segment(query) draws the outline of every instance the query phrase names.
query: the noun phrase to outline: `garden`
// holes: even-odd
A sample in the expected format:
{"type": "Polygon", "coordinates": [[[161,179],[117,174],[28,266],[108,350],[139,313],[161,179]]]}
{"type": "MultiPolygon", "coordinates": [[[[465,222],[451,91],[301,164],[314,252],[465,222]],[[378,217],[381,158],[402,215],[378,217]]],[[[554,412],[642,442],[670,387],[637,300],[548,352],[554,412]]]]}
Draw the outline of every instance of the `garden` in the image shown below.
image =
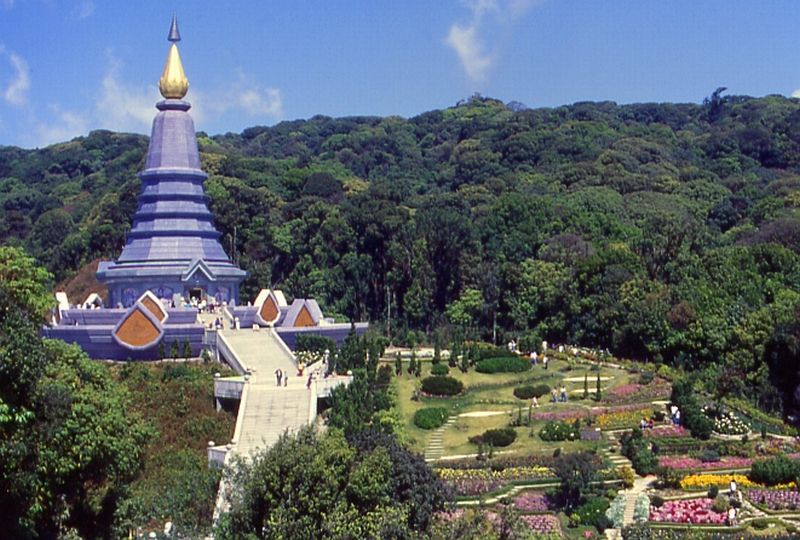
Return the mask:
{"type": "Polygon", "coordinates": [[[613,361],[601,364],[589,354],[571,355],[551,353],[547,367],[499,349],[483,346],[456,359],[394,359],[399,413],[409,445],[424,455],[454,494],[458,510],[441,518],[446,521],[477,512],[492,525],[512,511],[536,538],[588,538],[600,536],[606,528],[620,529],[622,538],[680,538],[681,532],[700,538],[730,538],[794,533],[799,515],[800,496],[795,479],[800,478],[800,450],[793,429],[775,418],[754,417],[752,411],[697,393],[674,369],[663,373],[650,366],[613,361]],[[638,491],[627,492],[638,478],[646,478],[646,487],[638,491]],[[576,486],[573,476],[583,466],[586,472],[576,486]]]}

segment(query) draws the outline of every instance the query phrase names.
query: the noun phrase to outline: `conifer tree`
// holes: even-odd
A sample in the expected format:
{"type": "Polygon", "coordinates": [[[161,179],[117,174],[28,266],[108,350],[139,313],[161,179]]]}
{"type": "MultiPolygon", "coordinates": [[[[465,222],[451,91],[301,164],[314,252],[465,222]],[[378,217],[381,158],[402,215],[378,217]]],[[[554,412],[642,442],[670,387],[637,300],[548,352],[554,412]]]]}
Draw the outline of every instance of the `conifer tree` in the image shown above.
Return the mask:
{"type": "Polygon", "coordinates": [[[585,373],[584,384],[583,399],[588,399],[589,395],[588,386],[588,372],[585,373]]]}
{"type": "Polygon", "coordinates": [[[402,373],[402,360],[400,351],[397,351],[395,357],[395,369],[396,375],[400,376],[402,373]]]}
{"type": "Polygon", "coordinates": [[[596,382],[596,395],[595,399],[600,402],[601,396],[601,381],[600,372],[598,371],[596,382]]]}

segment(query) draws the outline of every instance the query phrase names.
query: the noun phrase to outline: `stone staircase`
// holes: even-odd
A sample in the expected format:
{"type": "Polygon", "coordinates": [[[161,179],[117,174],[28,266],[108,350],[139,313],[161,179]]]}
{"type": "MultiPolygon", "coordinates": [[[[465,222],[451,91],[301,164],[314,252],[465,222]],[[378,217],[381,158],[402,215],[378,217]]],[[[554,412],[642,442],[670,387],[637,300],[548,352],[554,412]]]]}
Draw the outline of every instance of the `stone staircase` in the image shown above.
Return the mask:
{"type": "Polygon", "coordinates": [[[441,458],[444,453],[444,449],[442,441],[445,429],[454,424],[457,418],[456,416],[450,416],[444,424],[432,433],[425,448],[424,457],[427,462],[435,461],[441,458]]]}
{"type": "Polygon", "coordinates": [[[616,469],[625,465],[632,468],[632,464],[630,460],[619,452],[619,445],[616,432],[606,432],[606,436],[608,444],[602,451],[603,455],[612,463],[616,469]],[[615,448],[617,451],[611,451],[610,448],[615,448]]]}

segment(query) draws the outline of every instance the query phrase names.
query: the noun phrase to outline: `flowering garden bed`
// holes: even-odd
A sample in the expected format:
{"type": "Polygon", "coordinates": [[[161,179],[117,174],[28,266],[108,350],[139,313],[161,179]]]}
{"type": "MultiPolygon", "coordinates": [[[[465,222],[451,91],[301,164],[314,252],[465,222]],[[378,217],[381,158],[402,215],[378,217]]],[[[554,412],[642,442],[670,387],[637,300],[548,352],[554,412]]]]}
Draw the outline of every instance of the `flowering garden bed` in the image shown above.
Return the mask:
{"type": "Polygon", "coordinates": [[[705,462],[696,458],[677,456],[664,456],[659,458],[659,465],[665,467],[681,470],[716,470],[739,469],[749,469],[753,462],[753,458],[729,456],[723,457],[716,461],[705,462]]]}
{"type": "Polygon", "coordinates": [[[723,487],[729,486],[731,480],[735,480],[740,488],[752,487],[758,487],[758,485],[751,481],[744,474],[712,474],[702,473],[687,476],[681,480],[680,485],[682,489],[705,490],[712,486],[723,487]]]}
{"type": "Polygon", "coordinates": [[[457,496],[476,496],[497,491],[514,481],[536,481],[555,480],[555,475],[550,467],[529,466],[531,467],[509,467],[501,470],[479,469],[464,469],[442,468],[436,469],[441,479],[452,488],[457,496]]]}
{"type": "Polygon", "coordinates": [[[752,502],[771,511],[782,511],[786,510],[795,511],[800,507],[800,493],[795,489],[786,490],[764,489],[749,489],[745,491],[746,497],[752,502]]]}
{"type": "Polygon", "coordinates": [[[663,426],[657,426],[652,429],[643,430],[643,434],[645,437],[659,439],[663,438],[678,439],[688,438],[692,436],[687,429],[679,425],[665,425],[663,426]]]}
{"type": "Polygon", "coordinates": [[[513,498],[512,501],[514,508],[522,512],[529,513],[533,512],[538,513],[548,512],[554,509],[553,505],[549,498],[545,493],[536,491],[526,491],[521,494],[513,498]]]}
{"type": "Polygon", "coordinates": [[[612,404],[634,403],[664,399],[669,397],[671,393],[671,383],[658,379],[646,385],[635,383],[626,384],[611,388],[606,391],[602,402],[612,404]]]}
{"type": "Polygon", "coordinates": [[[700,524],[721,525],[726,523],[726,515],[723,513],[717,513],[712,510],[713,500],[705,497],[697,499],[684,499],[671,501],[667,501],[659,508],[655,508],[651,507],[649,520],[656,522],[691,524],[700,524]]]}

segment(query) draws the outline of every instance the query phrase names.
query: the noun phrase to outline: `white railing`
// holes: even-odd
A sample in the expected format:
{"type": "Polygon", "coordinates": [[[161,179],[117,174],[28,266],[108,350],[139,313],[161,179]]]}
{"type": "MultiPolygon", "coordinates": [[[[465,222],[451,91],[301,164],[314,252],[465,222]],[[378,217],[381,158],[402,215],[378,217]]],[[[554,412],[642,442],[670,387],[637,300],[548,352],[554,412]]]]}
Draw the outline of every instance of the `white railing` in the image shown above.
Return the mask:
{"type": "Polygon", "coordinates": [[[218,330],[217,335],[217,348],[220,354],[239,375],[244,375],[246,372],[246,368],[242,365],[240,360],[227,340],[224,335],[224,332],[218,330]]]}

